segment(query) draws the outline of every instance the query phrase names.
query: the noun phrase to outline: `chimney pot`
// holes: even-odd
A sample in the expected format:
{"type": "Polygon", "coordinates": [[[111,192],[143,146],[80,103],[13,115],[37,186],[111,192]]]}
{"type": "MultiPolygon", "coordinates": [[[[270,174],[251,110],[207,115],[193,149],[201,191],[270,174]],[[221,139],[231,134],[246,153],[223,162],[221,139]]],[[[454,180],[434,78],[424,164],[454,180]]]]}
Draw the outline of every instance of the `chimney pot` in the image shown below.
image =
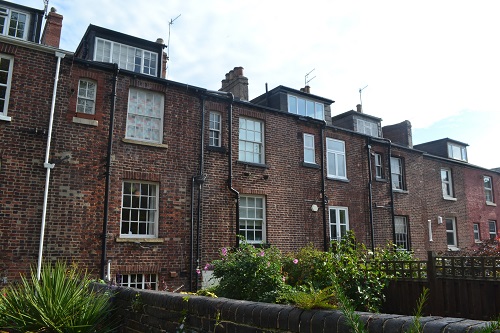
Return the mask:
{"type": "Polygon", "coordinates": [[[164,42],[163,38],[157,38],[156,43],[163,44],[164,44],[164,42]]]}
{"type": "Polygon", "coordinates": [[[356,106],[357,112],[362,113],[363,113],[362,109],[362,105],[361,104],[357,104],[356,106]]]}

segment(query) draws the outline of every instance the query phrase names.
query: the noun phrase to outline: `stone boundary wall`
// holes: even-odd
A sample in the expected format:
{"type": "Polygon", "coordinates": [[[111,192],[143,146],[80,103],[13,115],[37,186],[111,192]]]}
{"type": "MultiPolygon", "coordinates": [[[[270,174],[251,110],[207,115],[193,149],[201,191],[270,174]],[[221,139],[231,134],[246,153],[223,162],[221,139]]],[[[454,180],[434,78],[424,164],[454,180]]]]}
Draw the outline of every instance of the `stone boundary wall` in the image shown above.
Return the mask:
{"type": "MultiPolygon", "coordinates": [[[[345,317],[340,310],[304,310],[291,306],[234,300],[223,298],[212,298],[176,293],[152,291],[118,287],[113,289],[116,293],[114,297],[114,302],[117,309],[116,315],[121,323],[120,332],[150,332],[154,333],[165,332],[236,332],[240,333],[257,332],[337,333],[349,332],[345,317]]],[[[438,317],[421,317],[424,333],[469,333],[476,332],[485,326],[487,322],[460,318],[438,317]]],[[[362,320],[368,328],[369,333],[389,333],[406,332],[410,326],[413,318],[412,316],[358,312],[362,320]]],[[[99,288],[107,288],[102,284],[99,288]]]]}

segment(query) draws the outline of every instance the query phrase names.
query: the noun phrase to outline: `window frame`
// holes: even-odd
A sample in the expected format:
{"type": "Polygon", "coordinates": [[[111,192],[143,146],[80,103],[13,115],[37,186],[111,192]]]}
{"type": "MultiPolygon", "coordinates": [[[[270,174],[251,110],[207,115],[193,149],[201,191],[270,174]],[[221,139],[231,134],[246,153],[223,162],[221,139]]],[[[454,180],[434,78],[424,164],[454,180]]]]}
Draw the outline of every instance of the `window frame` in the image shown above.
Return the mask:
{"type": "MultiPolygon", "coordinates": [[[[27,40],[27,36],[30,23],[31,19],[31,14],[29,13],[5,7],[0,8],[5,10],[0,16],[5,18],[4,23],[3,31],[0,31],[0,35],[2,35],[18,39],[27,40]],[[17,33],[15,35],[11,35],[10,33],[12,21],[12,16],[13,12],[19,15],[24,15],[26,18],[24,23],[23,21],[24,27],[22,33],[22,37],[17,36],[17,33]]],[[[15,31],[18,32],[19,20],[16,20],[16,26],[15,31]]]]}
{"type": "Polygon", "coordinates": [[[93,60],[98,61],[118,64],[120,69],[126,70],[151,76],[158,76],[158,60],[160,55],[156,52],[109,40],[103,38],[95,37],[93,60]],[[137,63],[137,51],[140,51],[140,64],[137,63]],[[132,55],[132,59],[128,56],[129,50],[132,55]],[[153,62],[152,55],[156,56],[153,62]],[[102,48],[98,44],[102,42],[102,48]],[[129,67],[130,63],[133,69],[129,67]],[[107,44],[109,48],[105,48],[107,44]],[[118,59],[114,58],[118,55],[118,59]],[[133,59],[133,63],[129,61],[133,59]],[[136,70],[138,66],[140,70],[136,70]]]}
{"type": "Polygon", "coordinates": [[[455,198],[454,194],[453,181],[453,177],[451,169],[445,167],[440,169],[441,182],[442,186],[442,192],[443,198],[447,199],[451,198],[455,198]],[[447,180],[443,177],[443,173],[445,173],[446,174],[448,179],[447,180]]]}
{"type": "MultiPolygon", "coordinates": [[[[158,144],[162,144],[163,140],[164,114],[164,94],[156,91],[141,89],[130,86],[127,107],[127,113],[125,134],[125,138],[127,139],[144,142],[158,144]],[[136,119],[137,118],[144,118],[144,123],[147,123],[147,118],[156,120],[158,124],[158,141],[151,138],[140,137],[131,135],[131,127],[138,128],[140,123],[130,121],[131,118],[136,119]],[[133,97],[132,94],[137,92],[135,99],[139,102],[139,94],[141,93],[145,94],[144,99],[147,100],[148,93],[151,96],[160,98],[159,105],[157,107],[160,113],[159,117],[152,115],[154,111],[151,111],[151,115],[147,115],[145,109],[141,115],[139,103],[135,106],[135,112],[131,112],[131,106],[133,97]]],[[[150,132],[156,130],[153,125],[149,125],[150,132]]],[[[149,124],[153,124],[152,120],[149,124]]],[[[139,132],[135,131],[134,134],[139,132]]]]}
{"type": "Polygon", "coordinates": [[[258,164],[265,165],[265,155],[264,151],[265,147],[264,143],[265,139],[265,133],[264,122],[258,119],[245,117],[239,117],[239,129],[238,133],[239,137],[238,146],[238,161],[248,163],[258,164]],[[260,132],[255,129],[255,124],[260,124],[260,132]],[[249,123],[254,123],[252,130],[248,126],[249,123]],[[260,141],[255,139],[257,133],[259,133],[260,141]],[[256,147],[258,147],[258,152],[254,152],[256,147]],[[250,150],[247,150],[249,147],[254,149],[250,150]],[[250,155],[252,159],[247,159],[250,155]],[[242,132],[242,131],[244,131],[244,136],[242,132]],[[244,125],[246,127],[241,127],[244,125]]]}
{"type": "Polygon", "coordinates": [[[221,147],[222,143],[221,141],[222,116],[220,112],[210,111],[209,114],[209,146],[214,147],[221,147]],[[215,118],[216,116],[218,119],[217,121],[215,118]]]}
{"type": "Polygon", "coordinates": [[[297,115],[310,117],[315,119],[324,120],[325,115],[324,114],[324,104],[319,102],[294,95],[290,94],[287,94],[287,107],[288,113],[296,114],[297,115]],[[300,105],[304,105],[304,109],[302,113],[300,105]],[[293,99],[295,102],[291,102],[293,99]],[[311,117],[311,111],[313,113],[311,117]],[[291,106],[294,105],[294,107],[291,106]],[[311,110],[312,106],[312,111],[311,110]]]}
{"type": "Polygon", "coordinates": [[[344,235],[346,235],[349,230],[349,216],[348,207],[338,206],[329,206],[328,209],[329,215],[328,219],[330,241],[341,241],[344,235]],[[333,235],[331,231],[335,229],[335,235],[333,235]],[[343,233],[342,226],[346,226],[343,233]],[[332,217],[335,217],[335,219],[332,223],[332,217]],[[342,221],[342,216],[344,217],[344,221],[342,221]],[[342,215],[341,213],[345,213],[342,215]]]}
{"type": "Polygon", "coordinates": [[[303,133],[303,140],[304,152],[303,150],[304,158],[304,163],[312,164],[316,164],[315,155],[315,136],[312,134],[307,133],[303,133]],[[312,154],[312,160],[309,160],[305,158],[309,155],[306,153],[312,154]],[[306,138],[308,138],[312,140],[312,144],[308,145],[307,142],[306,138]]]}
{"type": "Polygon", "coordinates": [[[475,243],[479,243],[481,242],[480,227],[479,223],[473,223],[473,235],[475,243]]]}
{"type": "Polygon", "coordinates": [[[410,251],[409,228],[408,217],[406,216],[394,216],[394,237],[395,235],[394,243],[397,247],[396,250],[401,251],[410,251]],[[403,227],[403,232],[398,233],[398,227],[403,227]],[[400,243],[402,243],[403,247],[399,247],[400,243]],[[398,235],[402,235],[403,236],[398,236],[398,235]]]}
{"type": "Polygon", "coordinates": [[[393,190],[398,191],[404,191],[406,190],[406,186],[404,177],[405,177],[404,163],[402,158],[401,157],[391,156],[390,160],[391,166],[391,186],[393,190]],[[393,161],[397,161],[397,166],[398,172],[395,172],[393,161]],[[397,187],[394,186],[395,182],[395,178],[397,183],[397,187]]]}
{"type": "Polygon", "coordinates": [[[128,274],[117,274],[116,279],[117,284],[122,287],[141,289],[158,290],[158,274],[152,273],[130,273],[128,274]],[[139,277],[140,275],[142,281],[138,282],[132,282],[132,277],[134,276],[139,277]],[[141,288],[136,287],[131,285],[138,285],[140,282],[141,288]],[[125,276],[127,278],[128,282],[123,282],[125,276]],[[150,284],[150,288],[146,288],[147,284],[150,284]],[[154,277],[155,281],[152,281],[151,277],[154,277]]]}
{"type": "Polygon", "coordinates": [[[0,109],[0,120],[5,120],[9,121],[12,119],[8,115],[8,110],[10,97],[10,93],[12,85],[13,68],[14,62],[14,58],[13,56],[0,53],[0,62],[5,59],[9,61],[8,69],[6,71],[0,69],[0,71],[7,73],[7,78],[6,83],[0,83],[0,87],[5,87],[5,96],[0,97],[3,101],[4,104],[2,109],[0,109]]]}
{"type": "Polygon", "coordinates": [[[497,225],[495,220],[488,220],[488,227],[489,239],[492,240],[496,239],[498,236],[498,230],[497,225]],[[494,227],[492,228],[492,225],[494,227]]]}
{"type": "Polygon", "coordinates": [[[267,242],[266,227],[267,229],[266,216],[266,197],[263,195],[240,195],[239,206],[238,235],[243,236],[248,244],[264,244],[267,242]],[[258,237],[255,237],[257,228],[256,227],[259,223],[260,221],[260,227],[261,235],[260,239],[255,239],[258,237]],[[249,206],[248,199],[254,199],[254,206],[249,206]],[[254,236],[253,239],[249,239],[248,234],[253,231],[254,236]],[[258,209],[262,211],[261,217],[257,215],[258,209]],[[256,206],[257,201],[261,201],[261,207],[256,206]],[[249,229],[249,222],[253,223],[253,227],[249,229]],[[252,210],[254,210],[253,214],[247,214],[252,210]],[[243,214],[243,209],[246,209],[246,214],[243,214]],[[247,203],[245,206],[243,202],[247,203]],[[244,226],[242,229],[243,223],[244,221],[244,226]]]}
{"type": "Polygon", "coordinates": [[[495,201],[493,189],[493,180],[491,176],[485,176],[487,175],[483,176],[483,184],[485,196],[485,200],[487,204],[494,204],[495,201]],[[489,181],[489,187],[486,186],[486,182],[487,178],[489,181]]]}
{"type": "Polygon", "coordinates": [[[379,130],[378,123],[376,122],[364,119],[358,119],[360,118],[356,119],[356,126],[357,132],[363,134],[375,137],[379,137],[379,130]],[[370,133],[367,133],[367,129],[368,131],[370,133]]]}
{"type": "Polygon", "coordinates": [[[159,204],[159,183],[139,180],[124,180],[122,183],[122,196],[120,216],[120,227],[119,225],[120,238],[158,238],[159,204]],[[138,198],[139,202],[141,202],[143,197],[149,199],[147,203],[148,207],[141,207],[133,203],[134,198],[138,198]],[[143,185],[149,187],[154,186],[154,191],[153,195],[146,195],[141,192],[143,185]],[[139,220],[141,211],[145,212],[147,218],[149,217],[151,212],[153,212],[153,221],[139,220]],[[144,224],[146,229],[152,227],[150,233],[139,233],[142,224],[144,224]],[[124,222],[129,224],[129,233],[122,233],[124,227],[124,222]],[[130,198],[130,206],[124,207],[127,194],[130,198]],[[127,220],[124,219],[125,210],[129,210],[129,214],[130,218],[127,220]],[[133,211],[137,211],[137,220],[132,220],[133,211]],[[137,233],[131,233],[132,225],[136,225],[137,233]],[[125,189],[127,185],[130,186],[130,193],[126,193],[125,189]],[[153,200],[153,208],[151,208],[151,197],[153,200]],[[137,184],[141,190],[136,189],[137,184]],[[140,194],[135,194],[138,190],[140,194]]]}
{"type": "Polygon", "coordinates": [[[346,152],[346,148],[345,141],[326,137],[326,148],[327,176],[328,178],[337,179],[347,180],[347,171],[346,152]],[[329,148],[329,142],[339,143],[343,146],[343,151],[332,149],[329,148]],[[344,175],[339,175],[339,156],[341,156],[343,161],[343,167],[344,175]],[[331,170],[330,166],[330,162],[333,157],[333,161],[335,170],[331,170]],[[336,172],[334,173],[330,171],[336,172]]]}
{"type": "Polygon", "coordinates": [[[84,114],[95,115],[95,108],[97,92],[97,82],[93,80],[85,78],[81,78],[83,79],[79,79],[78,86],[77,98],[76,111],[78,113],[84,114]],[[84,88],[85,93],[85,97],[80,95],[81,88],[81,84],[86,82],[87,86],[86,88],[84,88]],[[94,95],[89,97],[88,92],[92,90],[88,89],[88,85],[88,84],[93,84],[94,86],[94,92],[93,90],[94,95]],[[91,111],[93,112],[84,112],[88,109],[86,107],[88,102],[89,103],[91,104],[91,111]],[[84,101],[86,103],[82,103],[83,107],[83,112],[79,111],[79,107],[81,106],[80,101],[84,101]]]}
{"type": "Polygon", "coordinates": [[[464,146],[453,143],[448,142],[447,147],[448,153],[448,157],[452,159],[468,162],[466,147],[464,146]],[[457,152],[458,153],[457,149],[459,149],[459,152],[460,156],[455,156],[457,152]]]}
{"type": "Polygon", "coordinates": [[[448,249],[453,250],[457,250],[458,248],[457,227],[456,218],[454,217],[446,217],[445,220],[446,233],[447,237],[446,236],[447,241],[447,245],[448,249]],[[453,238],[453,244],[450,244],[448,235],[451,234],[453,238]],[[448,222],[452,222],[451,223],[452,228],[450,230],[448,223],[448,222]]]}
{"type": "Polygon", "coordinates": [[[384,175],[383,160],[383,155],[380,153],[374,153],[374,157],[375,173],[375,178],[381,180],[381,179],[385,179],[384,175]]]}

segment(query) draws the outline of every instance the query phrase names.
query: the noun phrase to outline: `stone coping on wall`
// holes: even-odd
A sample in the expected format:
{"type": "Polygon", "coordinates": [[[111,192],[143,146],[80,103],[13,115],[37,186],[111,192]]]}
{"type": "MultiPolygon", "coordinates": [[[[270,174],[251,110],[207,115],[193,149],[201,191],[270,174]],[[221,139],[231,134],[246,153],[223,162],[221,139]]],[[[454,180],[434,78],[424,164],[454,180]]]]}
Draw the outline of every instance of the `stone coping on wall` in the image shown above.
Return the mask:
{"type": "MultiPolygon", "coordinates": [[[[182,324],[184,330],[190,332],[256,332],[337,333],[350,332],[345,316],[340,310],[305,310],[287,305],[271,304],[220,298],[214,298],[176,293],[134,289],[130,288],[114,287],[114,303],[117,309],[116,314],[122,324],[120,332],[176,332],[182,324]]],[[[419,318],[424,333],[470,333],[477,332],[489,322],[461,318],[439,317],[434,316],[419,318]]],[[[414,317],[410,316],[390,314],[379,314],[363,312],[357,312],[369,333],[400,333],[408,331],[412,324],[414,317]]],[[[100,289],[108,289],[107,285],[93,285],[100,289]]]]}

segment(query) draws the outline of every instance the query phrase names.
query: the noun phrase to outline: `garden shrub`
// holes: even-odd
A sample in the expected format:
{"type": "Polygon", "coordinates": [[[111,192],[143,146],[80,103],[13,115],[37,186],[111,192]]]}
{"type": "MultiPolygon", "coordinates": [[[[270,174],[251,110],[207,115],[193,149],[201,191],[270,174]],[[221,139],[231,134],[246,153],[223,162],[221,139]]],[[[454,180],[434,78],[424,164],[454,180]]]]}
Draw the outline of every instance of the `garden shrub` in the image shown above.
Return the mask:
{"type": "Polygon", "coordinates": [[[274,303],[280,293],[287,288],[281,267],[281,254],[279,250],[272,246],[266,249],[258,248],[242,240],[239,247],[232,250],[222,249],[221,254],[221,259],[213,262],[214,271],[213,276],[219,279],[218,285],[214,287],[214,291],[217,296],[243,300],[256,301],[274,303]]]}
{"type": "Polygon", "coordinates": [[[77,271],[76,267],[70,267],[58,261],[54,266],[46,265],[42,267],[40,280],[37,279],[36,272],[32,270],[30,278],[22,276],[19,284],[7,286],[0,296],[0,328],[7,329],[11,332],[45,332],[49,333],[96,332],[110,332],[115,328],[109,316],[112,310],[110,301],[111,295],[107,293],[92,292],[90,285],[92,281],[88,274],[77,271]]]}
{"type": "Polygon", "coordinates": [[[284,257],[283,264],[283,268],[287,276],[287,283],[293,287],[304,286],[311,286],[316,290],[320,290],[331,286],[333,282],[335,270],[335,265],[331,253],[321,251],[315,248],[311,244],[294,253],[291,253],[284,257]]]}

